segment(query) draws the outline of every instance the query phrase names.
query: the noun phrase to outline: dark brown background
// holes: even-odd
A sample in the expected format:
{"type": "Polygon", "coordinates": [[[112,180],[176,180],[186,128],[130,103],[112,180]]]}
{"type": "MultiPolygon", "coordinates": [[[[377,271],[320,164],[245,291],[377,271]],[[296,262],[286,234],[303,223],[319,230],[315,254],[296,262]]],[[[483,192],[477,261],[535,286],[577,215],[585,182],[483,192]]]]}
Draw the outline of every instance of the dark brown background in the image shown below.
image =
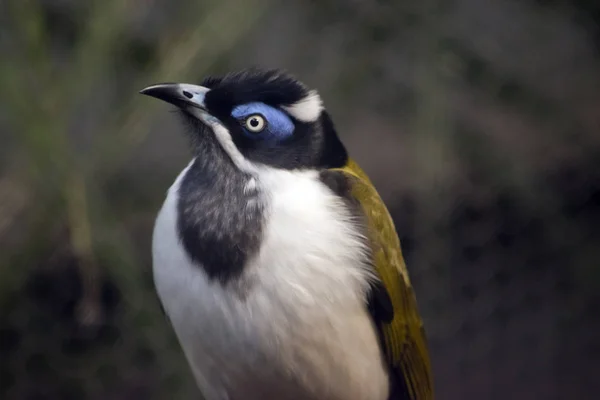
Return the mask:
{"type": "Polygon", "coordinates": [[[185,141],[167,107],[138,95],[137,90],[157,81],[199,82],[205,75],[253,65],[286,68],[320,91],[350,151],[372,177],[393,213],[430,339],[438,399],[597,399],[600,364],[600,232],[600,7],[596,1],[472,0],[387,1],[331,0],[288,2],[272,0],[170,1],[164,0],[0,0],[0,399],[190,399],[199,397],[175,338],[160,311],[152,286],[149,246],[153,219],[169,185],[189,159],[185,141]]]}

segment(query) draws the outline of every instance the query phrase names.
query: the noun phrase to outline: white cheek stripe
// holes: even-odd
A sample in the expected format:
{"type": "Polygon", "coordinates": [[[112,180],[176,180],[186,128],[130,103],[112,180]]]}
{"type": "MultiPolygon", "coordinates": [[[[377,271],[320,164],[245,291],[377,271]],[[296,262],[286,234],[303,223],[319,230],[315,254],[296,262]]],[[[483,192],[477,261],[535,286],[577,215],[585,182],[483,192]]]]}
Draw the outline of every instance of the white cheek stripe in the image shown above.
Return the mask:
{"type": "Polygon", "coordinates": [[[252,175],[258,175],[258,169],[256,165],[246,159],[238,149],[233,140],[227,128],[226,128],[219,122],[210,122],[210,126],[215,134],[217,139],[225,151],[230,157],[234,163],[239,169],[252,175]]]}
{"type": "Polygon", "coordinates": [[[302,122],[315,122],[320,116],[323,109],[322,101],[317,91],[311,90],[307,96],[295,103],[289,106],[283,106],[282,108],[292,116],[302,122]]]}
{"type": "Polygon", "coordinates": [[[259,170],[257,166],[244,157],[235,144],[228,130],[218,119],[207,113],[197,108],[189,108],[188,112],[192,113],[195,117],[202,121],[211,128],[215,135],[221,146],[233,161],[237,168],[244,172],[248,173],[255,176],[258,174],[259,170]]]}

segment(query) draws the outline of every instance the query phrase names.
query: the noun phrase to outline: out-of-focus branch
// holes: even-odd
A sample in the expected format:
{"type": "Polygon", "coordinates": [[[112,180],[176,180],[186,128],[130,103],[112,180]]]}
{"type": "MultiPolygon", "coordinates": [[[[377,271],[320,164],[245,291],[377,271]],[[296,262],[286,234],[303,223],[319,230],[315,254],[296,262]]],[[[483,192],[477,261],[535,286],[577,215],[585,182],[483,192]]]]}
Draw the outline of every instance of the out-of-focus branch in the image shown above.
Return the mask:
{"type": "Polygon", "coordinates": [[[77,310],[78,322],[84,326],[98,326],[102,318],[99,297],[100,274],[94,255],[87,203],[87,190],[81,171],[75,170],[66,184],[65,193],[71,242],[71,246],[77,258],[82,280],[83,292],[77,310]]]}

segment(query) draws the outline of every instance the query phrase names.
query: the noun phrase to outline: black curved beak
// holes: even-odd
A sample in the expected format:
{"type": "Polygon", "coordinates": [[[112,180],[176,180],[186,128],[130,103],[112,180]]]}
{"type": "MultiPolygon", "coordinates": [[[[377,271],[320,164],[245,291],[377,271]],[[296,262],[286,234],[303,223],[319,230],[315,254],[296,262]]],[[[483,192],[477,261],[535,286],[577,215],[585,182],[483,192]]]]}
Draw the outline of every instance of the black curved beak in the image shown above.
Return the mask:
{"type": "Polygon", "coordinates": [[[204,103],[205,95],[210,89],[202,86],[182,83],[165,83],[161,84],[157,84],[144,88],[139,93],[159,99],[183,109],[190,107],[198,108],[205,111],[207,110],[204,103]]]}

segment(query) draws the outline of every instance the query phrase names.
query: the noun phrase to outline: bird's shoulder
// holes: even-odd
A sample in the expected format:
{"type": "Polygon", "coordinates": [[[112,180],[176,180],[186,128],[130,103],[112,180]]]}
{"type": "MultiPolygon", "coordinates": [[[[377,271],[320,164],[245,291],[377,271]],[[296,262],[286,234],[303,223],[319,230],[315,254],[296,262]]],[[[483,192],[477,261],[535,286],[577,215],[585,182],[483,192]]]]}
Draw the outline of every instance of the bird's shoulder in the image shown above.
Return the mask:
{"type": "Polygon", "coordinates": [[[419,314],[415,297],[401,250],[400,243],[391,215],[370,179],[357,163],[350,159],[344,167],[324,171],[320,178],[336,193],[354,205],[363,218],[371,250],[371,262],[379,281],[370,288],[368,309],[380,333],[381,346],[385,354],[391,374],[396,378],[392,390],[399,398],[414,399],[433,399],[431,370],[426,338],[422,320],[419,314]]]}

